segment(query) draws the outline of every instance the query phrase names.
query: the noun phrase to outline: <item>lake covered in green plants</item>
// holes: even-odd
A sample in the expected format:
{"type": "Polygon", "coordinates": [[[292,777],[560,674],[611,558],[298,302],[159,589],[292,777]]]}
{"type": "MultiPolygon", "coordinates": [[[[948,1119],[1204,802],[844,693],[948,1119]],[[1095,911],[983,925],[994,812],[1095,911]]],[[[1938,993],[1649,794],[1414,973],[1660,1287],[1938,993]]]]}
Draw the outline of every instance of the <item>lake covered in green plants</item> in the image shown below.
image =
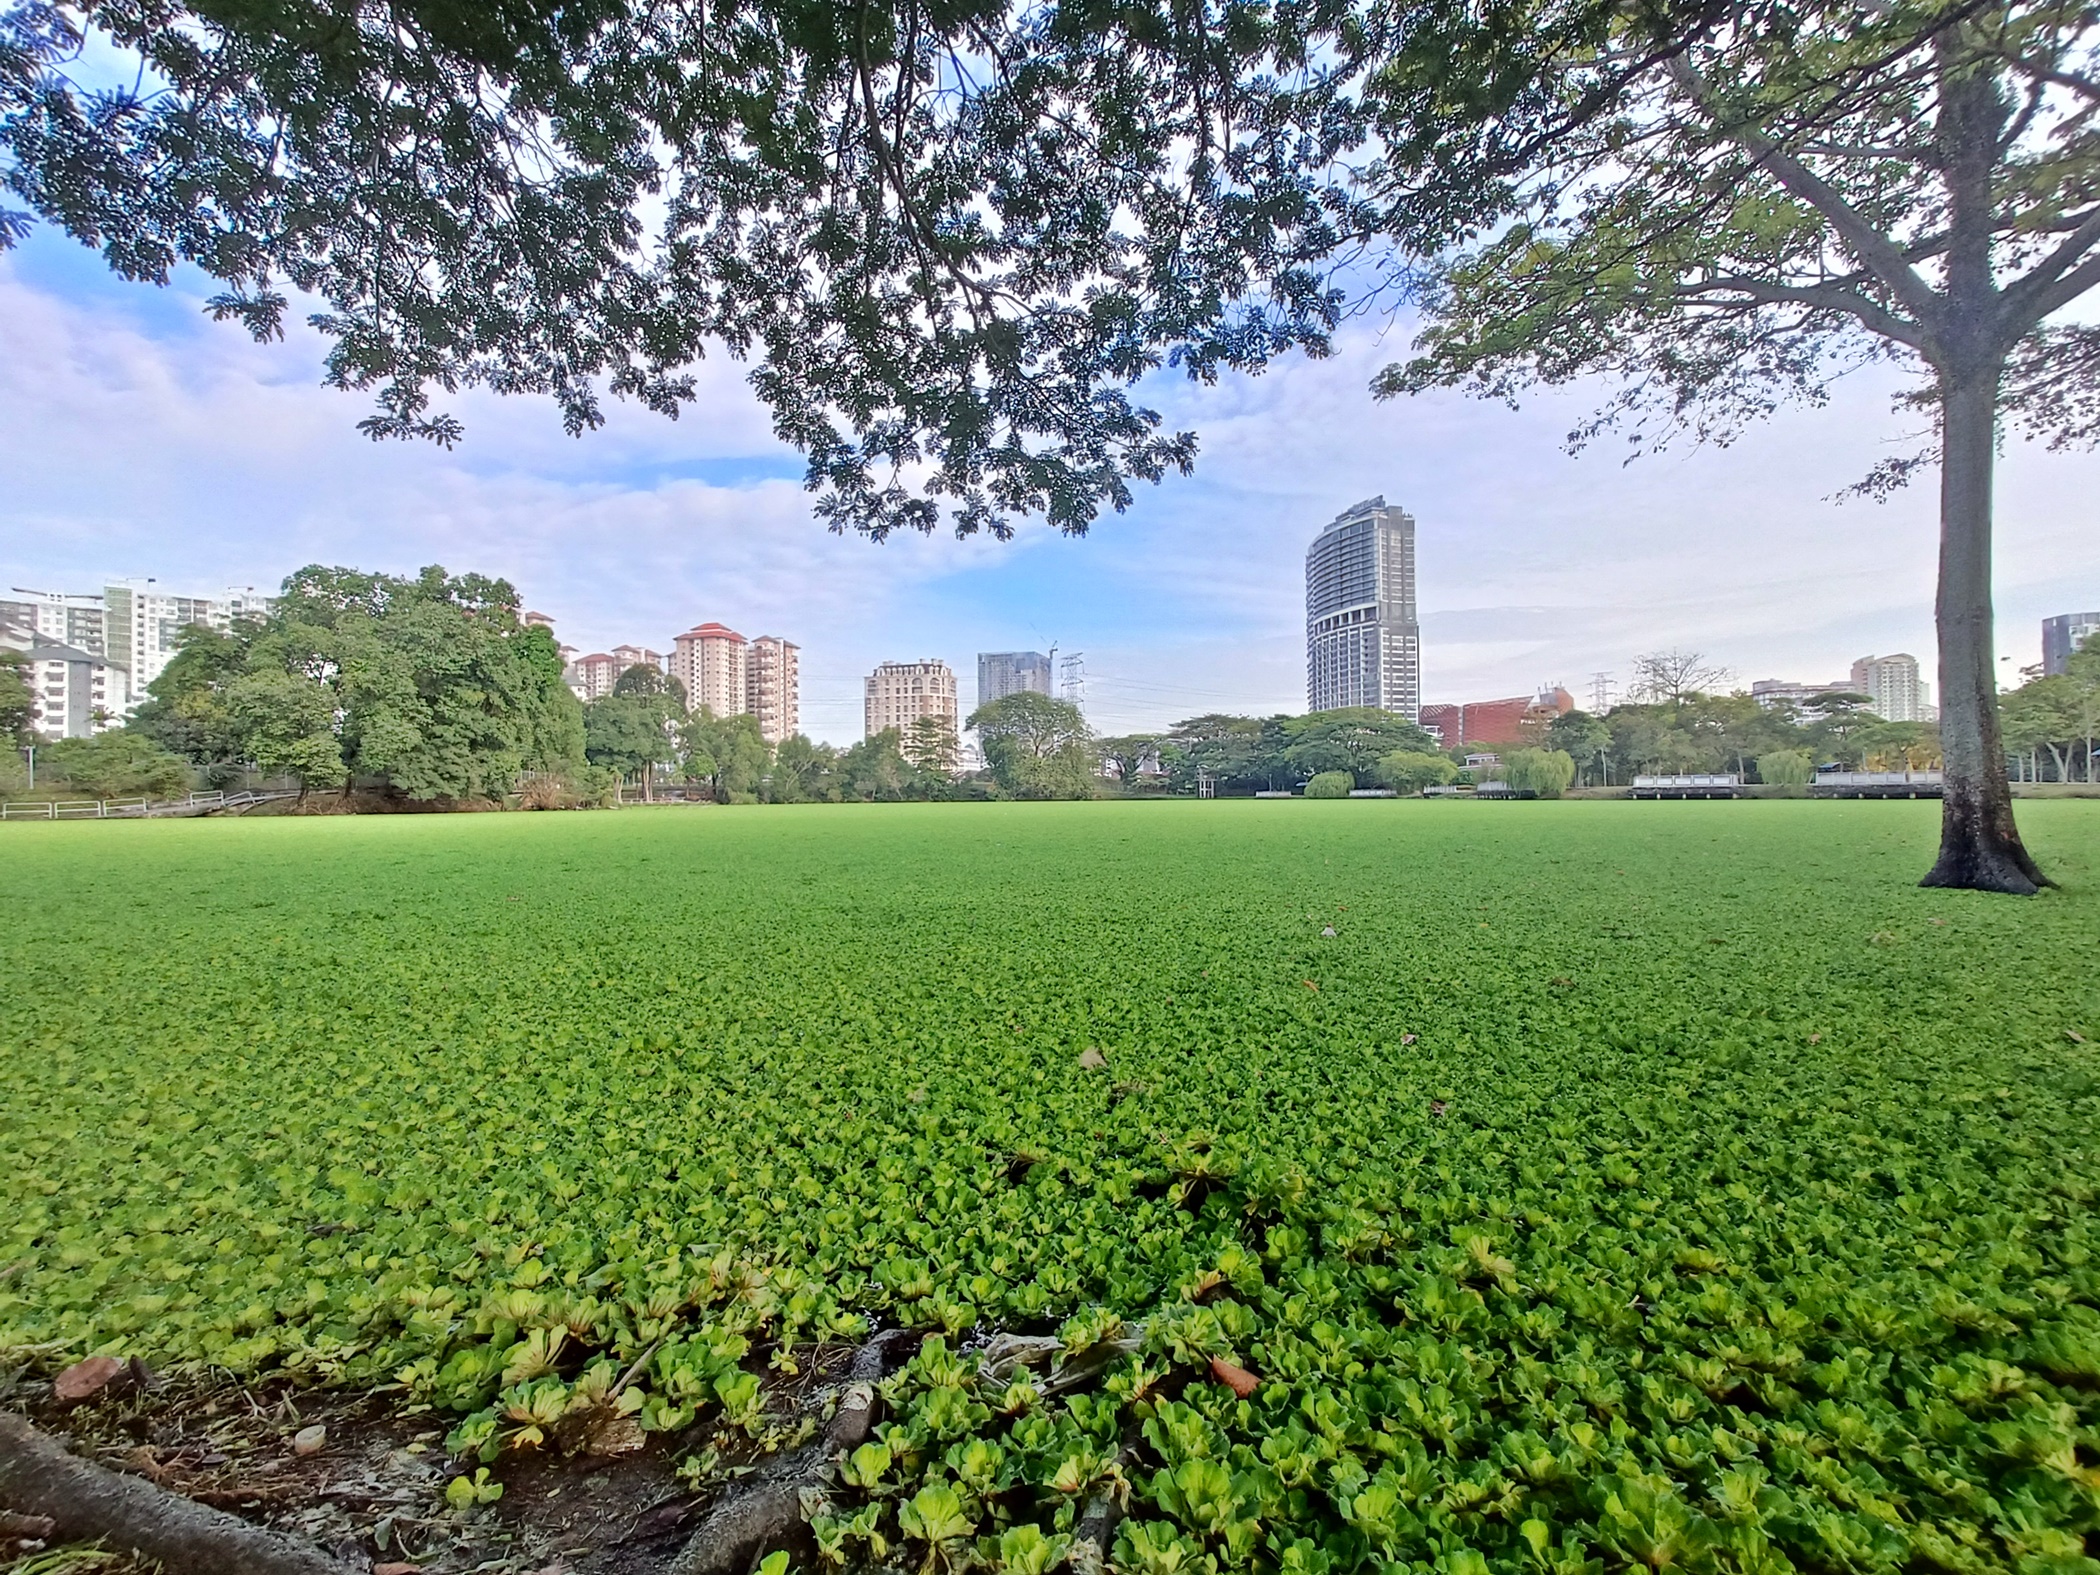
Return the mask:
{"type": "Polygon", "coordinates": [[[970,1561],[1041,1575],[1090,1498],[1129,1489],[1112,1561],[1124,1572],[1347,1571],[2095,1571],[2100,1492],[2100,802],[2024,803],[2022,829],[2061,888],[2031,901],[1917,889],[1936,842],[1938,806],[1920,803],[1211,802],[769,808],[0,827],[0,1345],[48,1364],[97,1350],[375,1387],[449,1413],[453,1449],[494,1469],[608,1398],[610,1375],[649,1357],[617,1406],[681,1451],[778,1439],[766,1379],[810,1347],[902,1323],[930,1335],[890,1391],[886,1422],[817,1512],[817,1545],[839,1562],[970,1561]],[[1077,1389],[980,1371],[972,1351],[991,1332],[1060,1333],[1073,1356],[1142,1326],[1141,1347],[1077,1389]],[[1259,1380],[1246,1397],[1211,1376],[1213,1356],[1259,1380]]]}

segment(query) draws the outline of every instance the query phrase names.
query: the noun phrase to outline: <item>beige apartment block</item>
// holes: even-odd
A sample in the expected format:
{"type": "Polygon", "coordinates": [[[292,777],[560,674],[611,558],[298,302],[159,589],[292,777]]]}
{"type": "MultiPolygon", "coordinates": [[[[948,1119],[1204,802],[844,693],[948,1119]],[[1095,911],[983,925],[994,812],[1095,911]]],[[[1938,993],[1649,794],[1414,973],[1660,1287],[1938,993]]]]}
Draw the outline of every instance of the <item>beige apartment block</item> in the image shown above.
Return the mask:
{"type": "Polygon", "coordinates": [[[565,673],[565,680],[579,699],[587,704],[611,693],[618,678],[626,667],[615,655],[607,653],[590,653],[570,663],[565,673]]]}
{"type": "Polygon", "coordinates": [[[747,642],[742,635],[715,621],[699,625],[675,638],[668,671],[684,686],[688,710],[705,708],[717,717],[744,713],[747,703],[747,642]]]}
{"type": "Polygon", "coordinates": [[[945,719],[951,733],[959,732],[956,677],[944,662],[929,659],[915,662],[883,662],[865,681],[865,735],[871,737],[890,728],[908,735],[914,723],[929,715],[945,719]]]}
{"type": "Polygon", "coordinates": [[[1910,653],[1896,653],[1891,655],[1862,657],[1853,664],[1851,671],[1851,689],[1870,698],[1872,711],[1886,720],[1900,722],[1925,722],[1937,719],[1930,706],[1930,688],[1922,681],[1918,661],[1910,653]]]}
{"type": "Polygon", "coordinates": [[[620,664],[622,673],[629,667],[640,665],[655,667],[661,670],[665,666],[662,654],[653,650],[632,645],[622,645],[614,648],[611,654],[620,664]]]}
{"type": "Polygon", "coordinates": [[[780,637],[762,636],[751,641],[746,654],[746,711],[756,719],[765,742],[775,747],[797,732],[799,725],[799,646],[780,637]]]}

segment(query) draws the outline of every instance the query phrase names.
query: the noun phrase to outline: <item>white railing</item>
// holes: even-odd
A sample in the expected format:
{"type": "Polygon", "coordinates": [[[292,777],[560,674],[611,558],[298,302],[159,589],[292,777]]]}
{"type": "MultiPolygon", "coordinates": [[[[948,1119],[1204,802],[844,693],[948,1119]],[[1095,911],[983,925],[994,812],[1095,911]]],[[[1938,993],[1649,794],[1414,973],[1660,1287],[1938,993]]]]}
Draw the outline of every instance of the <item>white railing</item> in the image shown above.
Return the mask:
{"type": "Polygon", "coordinates": [[[61,820],[157,817],[198,814],[217,808],[239,808],[258,803],[298,796],[295,789],[257,791],[243,790],[229,795],[222,791],[191,793],[184,798],[158,801],[141,798],[0,803],[0,820],[61,820]]]}

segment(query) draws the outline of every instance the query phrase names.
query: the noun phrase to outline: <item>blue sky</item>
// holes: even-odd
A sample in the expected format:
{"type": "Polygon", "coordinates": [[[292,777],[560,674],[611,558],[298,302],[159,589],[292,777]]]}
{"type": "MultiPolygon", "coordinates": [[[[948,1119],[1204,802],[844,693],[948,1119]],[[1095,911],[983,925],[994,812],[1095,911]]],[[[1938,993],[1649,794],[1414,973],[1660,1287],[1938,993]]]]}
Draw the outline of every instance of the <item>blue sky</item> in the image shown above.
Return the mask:
{"type": "MultiPolygon", "coordinates": [[[[1407,346],[1406,323],[1355,322],[1331,358],[1203,388],[1168,382],[1153,392],[1172,425],[1197,429],[1204,446],[1196,477],[1138,489],[1135,507],[1075,541],[1032,527],[1014,542],[839,539],[811,521],[798,457],[776,443],[735,362],[704,363],[701,400],[677,422],[617,406],[605,430],[571,440],[548,401],[471,395],[454,402],[468,437],[454,452],[358,437],[363,401],[319,386],[322,343],[302,330],[268,347],[203,317],[201,279],[161,289],[115,281],[91,254],[45,231],[0,261],[0,563],[7,585],[94,590],[108,577],[151,575],[177,590],[270,585],[312,560],[405,572],[429,562],[506,576],[582,650],[629,642],[664,648],[675,632],[710,618],[802,645],[805,730],[840,743],[860,735],[860,678],[879,659],[939,656],[958,669],[968,703],[977,650],[1047,647],[1085,651],[1090,715],[1104,732],[1156,727],[1202,710],[1302,710],[1302,555],[1321,523],[1376,492],[1416,515],[1427,700],[1480,700],[1560,681],[1581,695],[1597,669],[1624,677],[1638,652],[1674,646],[1703,650],[1739,677],[1836,678],[1859,655],[1909,649],[1930,667],[1934,500],[1929,485],[1886,505],[1830,501],[1910,428],[1888,408],[1892,382],[1861,379],[1822,411],[1786,413],[1729,447],[1620,462],[1603,450],[1571,459],[1560,438],[1600,397],[1597,389],[1538,396],[1517,412],[1444,394],[1378,405],[1365,385],[1407,346]]],[[[2020,664],[2037,660],[2042,616],[2100,605],[2099,458],[2011,444],[2000,476],[1998,578],[2000,649],[2020,664]]]]}

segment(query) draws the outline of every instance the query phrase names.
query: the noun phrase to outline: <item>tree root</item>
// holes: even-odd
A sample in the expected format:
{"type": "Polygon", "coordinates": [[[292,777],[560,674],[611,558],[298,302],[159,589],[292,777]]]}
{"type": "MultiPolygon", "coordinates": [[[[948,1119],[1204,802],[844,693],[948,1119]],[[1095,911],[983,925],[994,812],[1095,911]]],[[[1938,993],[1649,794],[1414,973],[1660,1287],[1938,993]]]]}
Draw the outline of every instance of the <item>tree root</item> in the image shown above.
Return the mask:
{"type": "Polygon", "coordinates": [[[912,1330],[891,1330],[873,1338],[856,1353],[835,1413],[816,1440],[767,1464],[752,1482],[720,1499],[688,1540],[666,1575],[739,1575],[753,1554],[800,1524],[803,1491],[818,1486],[834,1461],[866,1440],[875,1420],[875,1383],[886,1374],[892,1348],[918,1337],[912,1330]]]}
{"type": "Polygon", "coordinates": [[[50,1520],[50,1541],[93,1541],[150,1558],[183,1575],[352,1575],[348,1568],[309,1545],[159,1489],[143,1479],[114,1472],[73,1455],[18,1416],[0,1410],[0,1505],[22,1516],[50,1520]]]}

